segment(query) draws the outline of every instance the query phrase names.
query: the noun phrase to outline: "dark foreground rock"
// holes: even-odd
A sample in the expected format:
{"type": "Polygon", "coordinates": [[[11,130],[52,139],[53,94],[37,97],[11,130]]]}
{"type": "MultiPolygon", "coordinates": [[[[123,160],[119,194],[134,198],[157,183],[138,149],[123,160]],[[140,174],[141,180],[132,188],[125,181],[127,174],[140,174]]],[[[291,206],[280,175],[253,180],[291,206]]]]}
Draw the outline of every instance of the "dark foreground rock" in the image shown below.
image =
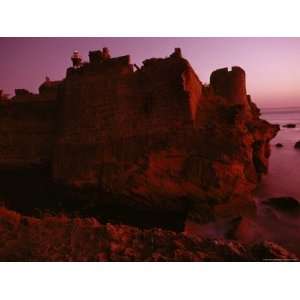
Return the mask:
{"type": "Polygon", "coordinates": [[[121,225],[103,225],[93,218],[69,218],[65,216],[46,216],[39,218],[25,217],[13,211],[0,207],[0,261],[7,261],[261,261],[271,259],[298,260],[296,256],[276,244],[267,242],[257,244],[253,246],[247,246],[236,241],[226,240],[215,240],[196,238],[185,234],[156,228],[142,230],[136,227],[121,225]]]}
{"type": "Polygon", "coordinates": [[[269,241],[266,241],[261,243],[257,244],[252,247],[252,252],[256,259],[266,261],[272,261],[276,260],[285,261],[295,261],[299,260],[296,255],[293,254],[288,251],[282,247],[274,243],[269,241]]]}
{"type": "Polygon", "coordinates": [[[298,200],[292,197],[274,197],[276,198],[271,198],[264,201],[263,203],[267,205],[271,206],[279,210],[285,211],[288,212],[298,212],[300,209],[300,204],[298,200]]]}

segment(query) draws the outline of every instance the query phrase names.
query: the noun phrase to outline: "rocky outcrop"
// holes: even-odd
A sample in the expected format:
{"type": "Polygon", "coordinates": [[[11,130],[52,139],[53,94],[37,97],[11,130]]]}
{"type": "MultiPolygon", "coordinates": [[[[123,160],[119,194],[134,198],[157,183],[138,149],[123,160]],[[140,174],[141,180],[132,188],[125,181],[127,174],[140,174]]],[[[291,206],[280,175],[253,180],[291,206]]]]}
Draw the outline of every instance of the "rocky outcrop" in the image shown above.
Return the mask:
{"type": "Polygon", "coordinates": [[[246,91],[246,74],[240,67],[225,68],[212,72],[209,86],[203,85],[187,60],[183,58],[179,48],[167,58],[153,58],[145,61],[135,72],[129,56],[112,58],[107,50],[89,52],[89,62],[67,70],[66,78],[60,82],[46,81],[40,88],[38,96],[19,89],[11,104],[3,109],[0,121],[11,125],[1,126],[2,135],[10,135],[9,139],[2,138],[2,152],[0,160],[7,160],[8,155],[28,162],[39,159],[48,160],[52,168],[53,181],[77,190],[91,188],[99,190],[99,197],[95,201],[114,201],[144,210],[153,209],[165,211],[187,211],[188,218],[201,222],[219,216],[234,215],[253,211],[254,206],[249,197],[263,174],[267,172],[270,153],[269,142],[280,128],[260,119],[259,111],[246,91]],[[115,197],[100,197],[103,192],[115,197]],[[19,121],[19,115],[22,119],[22,130],[19,121]],[[11,151],[4,151],[8,145],[11,151]],[[30,136],[24,135],[25,130],[30,136]]]}
{"type": "Polygon", "coordinates": [[[300,149],[300,141],[297,141],[294,146],[295,149],[300,149]]]}
{"type": "Polygon", "coordinates": [[[229,230],[227,230],[225,237],[232,240],[237,240],[243,243],[248,244],[254,244],[262,241],[264,235],[262,229],[255,221],[250,219],[251,218],[243,217],[237,217],[233,219],[232,219],[230,223],[229,224],[229,230]]]}
{"type": "Polygon", "coordinates": [[[295,213],[300,211],[300,204],[298,200],[292,197],[277,197],[275,198],[270,198],[264,201],[263,203],[267,205],[271,206],[279,210],[287,212],[295,213]]]}
{"type": "Polygon", "coordinates": [[[252,247],[252,252],[254,256],[255,256],[257,260],[270,261],[299,261],[299,258],[282,247],[272,242],[268,241],[263,241],[265,242],[259,243],[257,244],[252,247]]]}
{"type": "Polygon", "coordinates": [[[296,128],[296,124],[292,123],[289,123],[284,125],[281,127],[290,128],[296,128]]]}

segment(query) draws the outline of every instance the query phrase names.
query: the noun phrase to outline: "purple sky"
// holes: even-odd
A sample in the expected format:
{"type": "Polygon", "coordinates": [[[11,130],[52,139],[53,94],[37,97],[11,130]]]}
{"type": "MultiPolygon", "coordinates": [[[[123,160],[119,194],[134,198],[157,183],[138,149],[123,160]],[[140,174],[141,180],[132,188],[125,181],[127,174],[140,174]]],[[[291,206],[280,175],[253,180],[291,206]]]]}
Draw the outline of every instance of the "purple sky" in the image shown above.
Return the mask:
{"type": "Polygon", "coordinates": [[[0,88],[12,95],[15,88],[25,88],[36,93],[39,85],[44,81],[46,75],[53,80],[62,79],[65,75],[65,70],[71,64],[70,57],[73,50],[79,50],[86,61],[88,57],[88,51],[108,47],[112,56],[130,54],[132,63],[140,64],[145,59],[153,57],[167,57],[175,47],[181,47],[183,56],[188,59],[199,76],[202,82],[208,82],[211,72],[218,68],[238,65],[245,69],[247,76],[247,90],[257,104],[261,107],[271,107],[300,106],[300,38],[0,38],[0,88]]]}

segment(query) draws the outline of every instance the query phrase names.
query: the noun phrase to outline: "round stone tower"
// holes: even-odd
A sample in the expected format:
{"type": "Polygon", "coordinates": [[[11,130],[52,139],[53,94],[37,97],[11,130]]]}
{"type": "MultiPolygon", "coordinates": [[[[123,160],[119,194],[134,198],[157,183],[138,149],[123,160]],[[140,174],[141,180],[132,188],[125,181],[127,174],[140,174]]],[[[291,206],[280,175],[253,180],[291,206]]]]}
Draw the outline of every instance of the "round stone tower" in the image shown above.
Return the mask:
{"type": "Polygon", "coordinates": [[[246,78],[245,71],[241,68],[237,66],[233,66],[231,72],[226,68],[219,69],[213,72],[210,77],[210,84],[216,94],[226,98],[235,104],[242,104],[246,103],[247,99],[246,88],[246,78]]]}
{"type": "Polygon", "coordinates": [[[238,104],[243,104],[247,101],[246,84],[246,76],[245,71],[241,68],[237,66],[233,66],[231,71],[229,73],[229,92],[228,96],[231,101],[238,104]]]}

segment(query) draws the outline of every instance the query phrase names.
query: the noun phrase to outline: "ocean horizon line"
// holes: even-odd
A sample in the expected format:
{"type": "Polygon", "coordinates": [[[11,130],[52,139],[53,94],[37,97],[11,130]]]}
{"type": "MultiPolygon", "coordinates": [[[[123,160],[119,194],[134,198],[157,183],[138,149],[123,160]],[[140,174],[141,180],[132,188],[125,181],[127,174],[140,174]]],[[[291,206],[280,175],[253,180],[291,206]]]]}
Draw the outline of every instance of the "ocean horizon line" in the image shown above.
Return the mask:
{"type": "Polygon", "coordinates": [[[296,110],[300,109],[300,105],[298,106],[288,106],[272,107],[258,107],[262,110],[287,110],[298,109],[296,110]]]}

